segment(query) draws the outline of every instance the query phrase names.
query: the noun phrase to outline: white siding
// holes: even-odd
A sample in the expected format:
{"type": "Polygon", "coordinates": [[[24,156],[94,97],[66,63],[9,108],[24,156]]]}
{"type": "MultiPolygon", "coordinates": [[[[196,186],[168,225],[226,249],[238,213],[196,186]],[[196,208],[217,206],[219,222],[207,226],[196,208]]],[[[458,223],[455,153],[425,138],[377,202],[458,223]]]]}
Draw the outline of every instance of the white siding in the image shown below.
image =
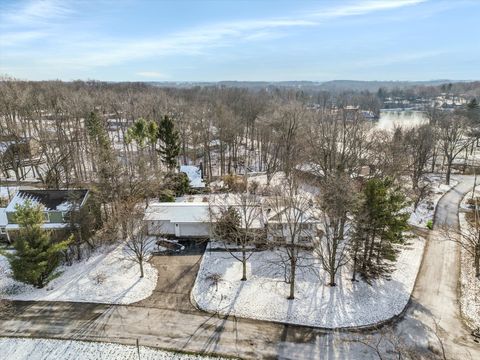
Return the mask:
{"type": "Polygon", "coordinates": [[[208,224],[200,223],[181,223],[179,224],[180,228],[180,236],[192,237],[197,236],[208,236],[210,235],[209,226],[208,224]]]}
{"type": "Polygon", "coordinates": [[[174,224],[173,224],[168,221],[147,221],[148,230],[148,234],[151,235],[164,235],[162,234],[174,235],[175,231],[174,224]]]}

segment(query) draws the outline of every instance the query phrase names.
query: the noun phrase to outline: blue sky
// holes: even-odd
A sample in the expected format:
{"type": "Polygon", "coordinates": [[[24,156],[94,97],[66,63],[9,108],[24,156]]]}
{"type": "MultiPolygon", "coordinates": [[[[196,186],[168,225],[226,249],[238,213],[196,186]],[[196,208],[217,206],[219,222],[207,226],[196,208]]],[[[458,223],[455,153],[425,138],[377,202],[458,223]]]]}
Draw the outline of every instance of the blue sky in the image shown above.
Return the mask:
{"type": "Polygon", "coordinates": [[[418,0],[276,1],[272,0],[162,1],[88,1],[76,0],[14,1],[0,0],[0,73],[23,79],[37,80],[50,79],[92,79],[114,81],[139,81],[304,80],[323,81],[337,79],[384,80],[480,79],[480,28],[479,24],[480,0],[418,0]]]}

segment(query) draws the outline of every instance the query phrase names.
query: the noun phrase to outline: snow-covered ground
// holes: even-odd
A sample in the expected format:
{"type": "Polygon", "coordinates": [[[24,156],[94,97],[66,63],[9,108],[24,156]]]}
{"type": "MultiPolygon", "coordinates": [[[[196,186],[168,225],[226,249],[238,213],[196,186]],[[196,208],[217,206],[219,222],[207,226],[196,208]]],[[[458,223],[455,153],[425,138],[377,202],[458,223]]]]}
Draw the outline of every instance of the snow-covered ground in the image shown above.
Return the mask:
{"type": "MultiPolygon", "coordinates": [[[[473,260],[472,255],[468,253],[465,249],[461,248],[461,265],[460,286],[461,290],[460,303],[462,314],[472,328],[476,328],[480,327],[480,280],[475,277],[475,270],[473,266],[473,260]]],[[[465,213],[461,212],[460,211],[459,216],[460,227],[464,231],[471,226],[466,219],[465,213]]],[[[465,196],[463,203],[465,203],[465,200],[471,197],[472,193],[471,192],[465,196]]]]}
{"type": "Polygon", "coordinates": [[[15,300],[38,300],[61,301],[90,302],[121,304],[127,304],[137,302],[150,296],[155,288],[158,275],[157,270],[147,262],[144,267],[145,274],[144,278],[140,279],[139,265],[126,257],[126,250],[123,243],[115,247],[104,247],[95,251],[89,258],[80,262],[76,262],[71,266],[62,266],[58,269],[63,272],[58,278],[52,281],[44,288],[40,289],[18,282],[11,278],[10,266],[6,258],[0,254],[0,298],[15,300]]]}
{"type": "Polygon", "coordinates": [[[106,343],[66,340],[19,338],[0,338],[1,359],[16,360],[114,360],[179,360],[222,359],[218,357],[203,356],[179,353],[154,349],[148,347],[140,346],[138,351],[136,346],[106,343]]]}
{"type": "Polygon", "coordinates": [[[410,225],[421,227],[425,227],[429,221],[433,219],[435,213],[435,209],[440,198],[448,191],[458,183],[458,181],[451,179],[450,184],[446,186],[444,176],[431,174],[428,177],[431,182],[431,190],[429,195],[424,200],[419,203],[415,212],[413,212],[413,205],[408,208],[408,210],[411,214],[409,221],[408,221],[410,225]]]}
{"type": "Polygon", "coordinates": [[[352,283],[349,268],[344,266],[341,273],[337,278],[337,287],[329,287],[327,275],[317,264],[315,271],[300,267],[297,279],[295,300],[287,300],[289,285],[284,280],[284,270],[277,266],[279,253],[275,251],[265,251],[253,253],[248,262],[247,281],[241,282],[241,263],[226,252],[205,251],[192,293],[192,298],[200,308],[207,311],[265,320],[312,326],[331,328],[371,325],[388,319],[402,312],[408,301],[419,269],[424,247],[424,239],[414,238],[410,246],[399,255],[397,266],[390,281],[376,280],[371,286],[362,281],[352,283]],[[217,283],[212,280],[217,277],[211,275],[220,275],[220,279],[217,283]]]}

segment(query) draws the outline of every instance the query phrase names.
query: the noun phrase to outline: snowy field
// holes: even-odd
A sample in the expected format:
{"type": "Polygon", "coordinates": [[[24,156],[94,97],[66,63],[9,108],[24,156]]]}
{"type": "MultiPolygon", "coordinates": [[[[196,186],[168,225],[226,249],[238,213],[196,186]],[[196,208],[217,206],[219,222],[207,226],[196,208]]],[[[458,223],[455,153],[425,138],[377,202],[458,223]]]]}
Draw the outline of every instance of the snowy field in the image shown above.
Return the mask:
{"type": "Polygon", "coordinates": [[[337,277],[337,287],[326,286],[328,281],[327,274],[319,270],[319,264],[315,267],[317,271],[299,267],[296,288],[296,300],[287,300],[289,285],[284,282],[284,270],[278,266],[278,253],[274,251],[265,251],[254,253],[248,261],[247,281],[241,282],[241,263],[237,261],[227,252],[205,252],[192,294],[193,299],[201,309],[211,312],[216,312],[249,318],[320,327],[333,328],[371,325],[388,319],[402,312],[410,298],[423,254],[424,240],[416,238],[411,241],[411,245],[399,255],[397,266],[390,281],[382,280],[375,281],[371,286],[361,281],[352,283],[350,271],[344,266],[342,274],[337,277]],[[220,281],[214,283],[211,277],[215,274],[220,274],[220,281]]]}
{"type": "Polygon", "coordinates": [[[0,338],[1,358],[15,360],[123,360],[179,360],[222,359],[217,357],[213,357],[178,353],[153,349],[148,347],[140,346],[139,350],[134,346],[116,344],[66,340],[39,339],[21,338],[0,338]]]}
{"type": "Polygon", "coordinates": [[[426,227],[428,221],[433,220],[434,215],[437,204],[441,197],[448,191],[453,187],[458,184],[458,181],[451,179],[450,184],[446,186],[444,176],[431,174],[428,177],[431,182],[431,189],[430,193],[427,198],[420,202],[415,212],[413,212],[413,205],[408,208],[411,213],[411,215],[408,221],[410,225],[420,227],[426,227]]]}
{"type": "MultiPolygon", "coordinates": [[[[480,280],[475,277],[475,270],[473,266],[473,259],[471,254],[470,254],[461,247],[461,265],[460,286],[461,290],[460,303],[462,314],[472,328],[476,328],[480,327],[480,280]]],[[[467,221],[464,213],[460,212],[459,217],[460,226],[463,230],[470,226],[467,221]]],[[[464,200],[471,197],[471,192],[465,196],[464,200]]]]}
{"type": "Polygon", "coordinates": [[[15,281],[11,277],[10,267],[6,258],[0,254],[0,298],[15,300],[37,300],[60,301],[93,302],[119,304],[130,304],[146,298],[151,295],[156,285],[158,275],[156,269],[147,262],[144,267],[145,275],[141,280],[139,276],[140,272],[137,264],[125,257],[124,244],[114,247],[105,247],[97,250],[87,259],[75,263],[71,266],[61,266],[59,270],[63,272],[61,276],[49,283],[45,288],[41,289],[15,281]]]}

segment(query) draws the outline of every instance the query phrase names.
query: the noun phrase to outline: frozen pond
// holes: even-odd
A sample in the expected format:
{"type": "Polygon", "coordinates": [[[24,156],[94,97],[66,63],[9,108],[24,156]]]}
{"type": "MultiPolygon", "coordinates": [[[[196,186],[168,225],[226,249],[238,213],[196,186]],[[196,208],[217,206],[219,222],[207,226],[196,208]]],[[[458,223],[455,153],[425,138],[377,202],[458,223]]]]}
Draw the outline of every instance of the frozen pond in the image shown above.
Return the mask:
{"type": "Polygon", "coordinates": [[[396,126],[406,127],[406,128],[418,126],[429,122],[425,112],[416,110],[385,109],[381,109],[380,112],[380,116],[377,125],[378,128],[385,129],[392,129],[396,126]]]}

